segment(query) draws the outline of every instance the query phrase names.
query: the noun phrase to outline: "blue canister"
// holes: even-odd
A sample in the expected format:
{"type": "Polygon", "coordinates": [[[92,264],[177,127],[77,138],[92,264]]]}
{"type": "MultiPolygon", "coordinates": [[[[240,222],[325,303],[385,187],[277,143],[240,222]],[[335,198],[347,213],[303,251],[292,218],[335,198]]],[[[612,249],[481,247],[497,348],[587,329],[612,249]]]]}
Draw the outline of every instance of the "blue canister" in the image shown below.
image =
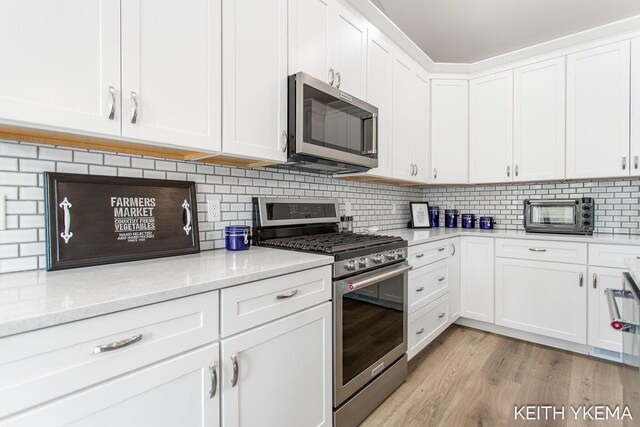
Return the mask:
{"type": "Polygon", "coordinates": [[[448,228],[457,228],[457,224],[458,212],[456,209],[445,209],[445,227],[448,228]]]}
{"type": "Polygon", "coordinates": [[[433,207],[429,207],[429,211],[430,221],[431,227],[439,227],[439,209],[438,205],[433,207]]]}
{"type": "Polygon", "coordinates": [[[227,250],[232,251],[238,251],[245,250],[249,249],[250,245],[250,227],[238,225],[239,226],[225,226],[225,246],[227,250]]]}
{"type": "Polygon", "coordinates": [[[462,228],[468,229],[472,229],[475,228],[475,215],[473,214],[462,214],[462,228]]]}
{"type": "Polygon", "coordinates": [[[490,216],[482,216],[484,217],[480,217],[480,221],[479,223],[480,229],[494,229],[494,218],[490,216]]]}

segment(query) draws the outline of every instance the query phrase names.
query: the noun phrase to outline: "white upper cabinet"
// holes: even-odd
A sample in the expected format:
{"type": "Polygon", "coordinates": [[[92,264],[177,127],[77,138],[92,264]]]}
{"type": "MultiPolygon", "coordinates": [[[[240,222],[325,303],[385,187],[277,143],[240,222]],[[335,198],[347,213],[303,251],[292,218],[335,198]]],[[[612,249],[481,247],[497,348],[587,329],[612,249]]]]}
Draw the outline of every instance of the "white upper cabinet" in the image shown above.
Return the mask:
{"type": "Polygon", "coordinates": [[[564,179],[565,173],[565,56],[558,58],[514,69],[514,106],[513,181],[525,181],[555,179],[564,179]]]}
{"type": "Polygon", "coordinates": [[[304,72],[343,90],[361,99],[365,97],[365,80],[367,37],[367,23],[363,18],[335,0],[289,0],[289,73],[304,72]]]}
{"type": "Polygon", "coordinates": [[[392,119],[393,123],[392,128],[392,152],[393,176],[398,179],[413,180],[413,174],[414,170],[413,163],[413,155],[411,151],[414,139],[412,125],[413,73],[412,67],[410,59],[401,52],[397,51],[394,53],[393,68],[393,100],[392,119]]]}
{"type": "Polygon", "coordinates": [[[430,151],[430,90],[429,77],[426,71],[420,67],[416,65],[413,73],[412,90],[413,97],[412,118],[412,128],[414,132],[413,144],[409,154],[414,165],[414,174],[413,181],[428,183],[429,179],[428,154],[430,151]]]}
{"type": "Polygon", "coordinates": [[[19,1],[4,1],[0,3],[0,14],[3,18],[0,27],[0,48],[3,64],[0,68],[0,116],[2,122],[60,128],[88,133],[95,133],[120,136],[120,2],[116,0],[69,0],[61,3],[36,0],[19,1]]]}
{"type": "Polygon", "coordinates": [[[302,71],[330,84],[335,83],[335,71],[329,63],[329,56],[332,15],[336,0],[288,0],[289,75],[302,71]]]}
{"type": "Polygon", "coordinates": [[[630,174],[635,176],[640,175],[640,98],[640,38],[636,38],[631,41],[631,136],[630,165],[630,174]]]}
{"type": "Polygon", "coordinates": [[[513,129],[513,70],[508,71],[470,80],[470,137],[469,166],[470,182],[475,183],[508,182],[512,180],[513,174],[512,165],[513,129]]]}
{"type": "Polygon", "coordinates": [[[378,167],[371,170],[370,174],[390,177],[392,173],[391,157],[392,153],[391,144],[392,137],[391,133],[392,119],[392,93],[393,45],[380,33],[370,28],[368,32],[367,63],[367,88],[366,101],[378,108],[378,167]]]}
{"type": "Polygon", "coordinates": [[[180,3],[180,8],[171,0],[123,0],[122,5],[122,102],[123,106],[122,135],[126,137],[211,151],[220,149],[220,119],[221,13],[220,0],[188,0],[180,3]]]}
{"type": "Polygon", "coordinates": [[[223,124],[222,147],[224,153],[263,160],[286,161],[287,97],[287,0],[263,0],[258,2],[249,0],[223,0],[222,8],[223,46],[223,86],[222,90],[223,108],[223,124]]]}
{"type": "Polygon", "coordinates": [[[627,40],[567,55],[567,115],[566,174],[567,178],[589,178],[623,176],[629,175],[629,101],[630,79],[630,41],[627,40]]]}
{"type": "Polygon", "coordinates": [[[468,80],[441,80],[433,79],[431,83],[431,179],[434,184],[453,183],[468,183],[468,122],[469,118],[468,103],[468,80]]]}

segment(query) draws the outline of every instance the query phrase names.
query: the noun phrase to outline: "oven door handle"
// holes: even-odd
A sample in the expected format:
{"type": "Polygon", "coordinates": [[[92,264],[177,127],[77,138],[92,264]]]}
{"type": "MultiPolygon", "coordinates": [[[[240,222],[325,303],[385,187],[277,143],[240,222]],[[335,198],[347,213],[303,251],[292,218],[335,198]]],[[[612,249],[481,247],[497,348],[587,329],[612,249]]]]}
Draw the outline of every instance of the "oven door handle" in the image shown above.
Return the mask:
{"type": "Polygon", "coordinates": [[[361,280],[348,283],[348,288],[350,292],[358,290],[375,283],[406,273],[413,268],[410,264],[390,271],[361,280]]]}

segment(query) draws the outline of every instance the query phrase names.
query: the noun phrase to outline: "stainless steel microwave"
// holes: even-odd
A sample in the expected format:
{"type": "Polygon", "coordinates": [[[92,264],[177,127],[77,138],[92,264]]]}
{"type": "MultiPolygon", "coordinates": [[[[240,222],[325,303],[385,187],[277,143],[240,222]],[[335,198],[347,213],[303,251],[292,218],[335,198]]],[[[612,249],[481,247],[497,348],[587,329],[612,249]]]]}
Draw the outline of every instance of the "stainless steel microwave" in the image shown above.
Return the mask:
{"type": "Polygon", "coordinates": [[[377,123],[378,109],[371,105],[305,73],[300,72],[289,77],[288,84],[288,133],[287,137],[288,165],[328,173],[339,173],[362,172],[378,166],[377,133],[377,123]]]}
{"type": "Polygon", "coordinates": [[[547,200],[525,200],[524,205],[524,227],[527,232],[554,233],[569,234],[592,234],[594,229],[594,204],[592,198],[579,198],[575,199],[547,200]]]}

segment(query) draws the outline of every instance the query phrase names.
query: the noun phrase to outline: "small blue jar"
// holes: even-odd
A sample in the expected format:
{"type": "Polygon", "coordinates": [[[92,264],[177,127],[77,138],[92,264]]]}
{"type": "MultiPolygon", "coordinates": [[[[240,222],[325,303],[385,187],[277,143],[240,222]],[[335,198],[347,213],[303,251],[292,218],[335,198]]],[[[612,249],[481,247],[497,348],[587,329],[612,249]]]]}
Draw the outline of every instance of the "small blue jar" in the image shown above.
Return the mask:
{"type": "Polygon", "coordinates": [[[429,211],[430,221],[431,227],[439,227],[439,209],[438,205],[433,207],[429,207],[429,211]]]}
{"type": "Polygon", "coordinates": [[[469,229],[471,229],[475,228],[475,221],[476,219],[474,214],[462,214],[462,228],[469,229]]]}
{"type": "Polygon", "coordinates": [[[480,229],[494,229],[494,218],[491,216],[482,216],[484,217],[480,217],[480,223],[479,221],[480,229]]]}
{"type": "Polygon", "coordinates": [[[225,227],[225,246],[227,250],[232,251],[238,251],[245,250],[249,249],[250,245],[250,226],[239,226],[229,226],[225,227]]]}
{"type": "Polygon", "coordinates": [[[457,228],[458,226],[457,222],[458,216],[458,211],[455,209],[446,209],[445,212],[445,227],[448,228],[457,228]]]}

